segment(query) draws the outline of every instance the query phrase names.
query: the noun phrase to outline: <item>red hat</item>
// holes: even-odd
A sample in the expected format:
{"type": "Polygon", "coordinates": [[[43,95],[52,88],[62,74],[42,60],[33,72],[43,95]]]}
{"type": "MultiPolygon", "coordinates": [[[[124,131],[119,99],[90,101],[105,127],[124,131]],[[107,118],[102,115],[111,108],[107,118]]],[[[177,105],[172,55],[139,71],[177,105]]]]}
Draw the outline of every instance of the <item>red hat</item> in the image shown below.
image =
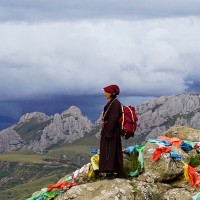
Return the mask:
{"type": "Polygon", "coordinates": [[[120,91],[119,87],[116,85],[110,85],[108,86],[103,88],[104,91],[112,94],[119,95],[120,91]]]}

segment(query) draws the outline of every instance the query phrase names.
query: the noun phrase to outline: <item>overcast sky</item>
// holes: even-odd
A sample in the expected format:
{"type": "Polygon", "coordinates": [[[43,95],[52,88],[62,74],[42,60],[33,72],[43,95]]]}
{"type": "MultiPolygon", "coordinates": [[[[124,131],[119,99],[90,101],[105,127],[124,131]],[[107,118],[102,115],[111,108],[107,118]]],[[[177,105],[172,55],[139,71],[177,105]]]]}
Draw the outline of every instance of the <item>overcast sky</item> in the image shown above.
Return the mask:
{"type": "Polygon", "coordinates": [[[126,103],[134,99],[136,104],[148,98],[181,93],[200,93],[200,0],[194,0],[78,0],[0,0],[0,106],[4,107],[9,102],[32,100],[47,96],[85,96],[102,95],[102,87],[111,84],[118,84],[121,89],[121,96],[126,103]]]}

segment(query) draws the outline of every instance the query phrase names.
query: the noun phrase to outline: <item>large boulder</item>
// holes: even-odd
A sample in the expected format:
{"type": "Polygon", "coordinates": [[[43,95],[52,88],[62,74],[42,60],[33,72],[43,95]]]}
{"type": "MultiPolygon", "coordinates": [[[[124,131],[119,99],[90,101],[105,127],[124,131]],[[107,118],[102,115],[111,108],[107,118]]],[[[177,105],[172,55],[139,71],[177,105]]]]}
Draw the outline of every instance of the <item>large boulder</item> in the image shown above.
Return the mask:
{"type": "Polygon", "coordinates": [[[15,130],[11,129],[7,128],[9,129],[4,129],[4,130],[0,132],[0,153],[7,151],[13,151],[18,150],[22,148],[24,144],[24,142],[22,138],[20,136],[15,130]]]}
{"type": "MultiPolygon", "coordinates": [[[[147,142],[143,151],[144,167],[145,172],[142,176],[146,177],[148,183],[149,178],[152,177],[151,178],[150,182],[157,181],[161,182],[165,182],[177,178],[183,171],[183,164],[179,161],[175,160],[171,158],[169,153],[163,153],[157,161],[155,163],[152,159],[153,157],[153,153],[157,150],[155,149],[159,148],[158,144],[152,143],[147,142]]],[[[175,147],[177,146],[172,146],[172,148],[171,148],[173,151],[181,156],[184,162],[188,163],[189,161],[189,155],[185,153],[182,149],[175,147]]]]}
{"type": "Polygon", "coordinates": [[[169,190],[164,194],[164,198],[163,199],[169,200],[167,199],[174,200],[178,200],[176,199],[185,200],[192,200],[191,194],[192,193],[183,188],[174,188],[169,190]]]}
{"type": "Polygon", "coordinates": [[[186,140],[194,142],[200,142],[200,130],[194,129],[189,127],[181,126],[174,126],[172,127],[165,132],[165,136],[170,137],[175,137],[179,138],[183,140],[186,140]]]}
{"type": "Polygon", "coordinates": [[[109,200],[113,199],[120,200],[118,199],[124,200],[128,199],[130,200],[134,200],[135,198],[135,194],[134,196],[135,191],[133,187],[130,185],[130,181],[125,179],[114,179],[112,180],[104,180],[91,183],[84,184],[75,186],[61,195],[56,197],[55,200],[61,200],[61,199],[65,200],[69,199],[84,200],[88,199],[97,200],[109,200]]]}

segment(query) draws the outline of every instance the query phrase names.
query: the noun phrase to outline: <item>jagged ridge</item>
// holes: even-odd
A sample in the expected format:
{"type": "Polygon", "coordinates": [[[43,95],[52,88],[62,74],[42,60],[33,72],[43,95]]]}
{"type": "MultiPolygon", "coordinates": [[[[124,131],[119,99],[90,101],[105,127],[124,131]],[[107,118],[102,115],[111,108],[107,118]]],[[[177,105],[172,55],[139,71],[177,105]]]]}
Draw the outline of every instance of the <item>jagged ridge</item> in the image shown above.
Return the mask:
{"type": "MultiPolygon", "coordinates": [[[[36,112],[28,113],[20,118],[19,123],[0,132],[0,152],[10,151],[24,149],[33,149],[36,151],[43,152],[43,150],[50,148],[54,145],[61,145],[65,143],[71,143],[83,137],[91,132],[98,136],[99,127],[99,120],[94,124],[84,116],[81,113],[80,109],[72,105],[72,107],[60,114],[56,114],[52,116],[48,116],[43,113],[36,112]]],[[[178,94],[180,95],[167,96],[163,96],[151,101],[145,102],[136,108],[139,120],[138,123],[138,128],[135,134],[135,139],[130,142],[139,144],[145,141],[149,138],[154,137],[163,133],[170,127],[174,125],[184,125],[193,128],[200,129],[200,94],[178,94]]]]}
{"type": "Polygon", "coordinates": [[[82,137],[87,133],[91,132],[94,128],[94,124],[84,116],[81,113],[80,109],[74,106],[72,106],[67,110],[60,114],[57,113],[53,116],[48,116],[43,113],[38,112],[28,113],[21,117],[17,124],[4,130],[0,132],[0,152],[4,152],[8,151],[24,149],[33,149],[37,151],[41,151],[41,152],[45,149],[49,148],[53,145],[60,145],[66,143],[71,143],[78,139],[82,137]]]}

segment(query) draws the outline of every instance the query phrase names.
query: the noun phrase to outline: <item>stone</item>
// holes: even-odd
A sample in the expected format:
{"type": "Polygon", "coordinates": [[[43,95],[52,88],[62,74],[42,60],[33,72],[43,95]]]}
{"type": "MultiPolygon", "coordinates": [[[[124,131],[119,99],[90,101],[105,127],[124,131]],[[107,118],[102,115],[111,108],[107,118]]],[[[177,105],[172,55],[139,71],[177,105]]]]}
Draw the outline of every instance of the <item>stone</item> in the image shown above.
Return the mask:
{"type": "Polygon", "coordinates": [[[172,127],[164,133],[168,137],[175,137],[179,138],[183,140],[186,140],[194,142],[199,142],[200,140],[200,130],[195,129],[190,127],[182,126],[174,126],[172,127]]]}
{"type": "MultiPolygon", "coordinates": [[[[143,151],[144,165],[144,169],[145,173],[142,175],[146,177],[146,181],[148,182],[152,182],[157,181],[162,182],[172,180],[178,177],[183,171],[183,164],[179,161],[177,161],[171,158],[169,153],[163,153],[157,161],[155,163],[152,159],[153,156],[152,151],[156,151],[155,150],[160,147],[157,144],[153,143],[146,143],[145,147],[143,151]]],[[[171,148],[173,151],[181,156],[184,162],[188,163],[189,161],[189,155],[187,155],[182,149],[175,147],[177,146],[172,146],[172,148],[171,148]]]]}

